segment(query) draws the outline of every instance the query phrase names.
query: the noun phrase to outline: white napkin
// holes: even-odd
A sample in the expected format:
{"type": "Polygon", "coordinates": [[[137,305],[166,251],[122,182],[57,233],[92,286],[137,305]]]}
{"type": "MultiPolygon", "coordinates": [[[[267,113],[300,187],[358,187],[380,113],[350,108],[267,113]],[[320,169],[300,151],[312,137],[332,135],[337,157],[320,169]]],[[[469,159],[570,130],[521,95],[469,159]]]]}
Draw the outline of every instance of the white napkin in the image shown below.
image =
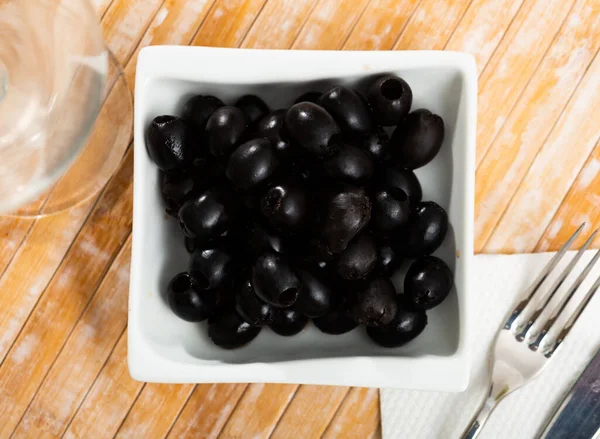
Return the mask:
{"type": "MultiPolygon", "coordinates": [[[[448,393],[381,389],[381,401],[382,430],[384,439],[452,439],[460,436],[487,392],[489,382],[488,359],[489,350],[499,326],[517,299],[550,259],[552,253],[519,255],[480,255],[475,257],[471,272],[473,277],[472,288],[474,311],[471,354],[472,358],[471,378],[469,387],[464,393],[448,393]]],[[[532,382],[505,398],[494,411],[480,434],[481,439],[521,439],[534,438],[552,410],[572,384],[598,348],[600,340],[600,297],[595,297],[588,306],[566,340],[542,373],[532,382]]],[[[587,251],[578,263],[575,275],[568,278],[557,296],[569,286],[592,256],[593,251],[587,251]]],[[[600,261],[577,292],[576,298],[582,296],[600,274],[600,261]]],[[[568,263],[575,252],[571,252],[564,257],[559,269],[568,263]]],[[[549,287],[553,279],[548,279],[544,286],[549,287]]]]}

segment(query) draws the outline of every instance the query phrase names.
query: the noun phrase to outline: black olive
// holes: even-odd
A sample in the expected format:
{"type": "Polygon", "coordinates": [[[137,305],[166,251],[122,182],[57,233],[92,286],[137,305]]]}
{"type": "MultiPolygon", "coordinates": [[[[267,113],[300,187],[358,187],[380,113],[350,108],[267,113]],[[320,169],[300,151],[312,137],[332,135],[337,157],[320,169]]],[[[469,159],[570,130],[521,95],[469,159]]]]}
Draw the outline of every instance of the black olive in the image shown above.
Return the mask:
{"type": "Polygon", "coordinates": [[[171,309],[177,316],[184,320],[192,322],[198,322],[206,319],[211,315],[215,307],[215,298],[212,292],[201,290],[194,278],[187,273],[178,273],[170,282],[167,288],[167,292],[168,302],[171,309]]]}
{"type": "Polygon", "coordinates": [[[341,86],[335,86],[318,99],[317,104],[323,107],[335,120],[343,133],[350,133],[354,135],[366,136],[372,130],[373,126],[370,111],[363,98],[355,91],[349,88],[341,86]]]}
{"type": "Polygon", "coordinates": [[[403,191],[408,195],[410,206],[415,207],[422,199],[422,190],[421,185],[417,177],[413,171],[393,166],[389,166],[385,170],[383,178],[383,186],[398,189],[403,191]]]}
{"type": "Polygon", "coordinates": [[[242,232],[243,235],[240,241],[244,244],[242,250],[247,255],[247,259],[252,262],[263,253],[268,252],[275,252],[283,254],[285,253],[284,243],[281,237],[274,233],[258,221],[252,220],[242,232]]]}
{"type": "Polygon", "coordinates": [[[231,286],[236,270],[235,261],[231,253],[224,249],[214,246],[196,249],[190,258],[189,265],[189,270],[190,274],[196,281],[199,287],[203,289],[213,289],[224,286],[231,286]]]}
{"type": "Polygon", "coordinates": [[[434,202],[420,202],[413,210],[401,234],[402,246],[407,256],[414,258],[431,254],[443,243],[448,230],[448,216],[445,210],[440,206],[434,202]]]}
{"type": "Polygon", "coordinates": [[[441,117],[430,112],[429,110],[421,109],[413,112],[408,115],[402,124],[397,127],[391,137],[392,153],[398,162],[404,167],[410,169],[415,169],[423,166],[430,162],[437,154],[441,148],[444,137],[444,123],[441,117]]]}
{"type": "Polygon", "coordinates": [[[165,210],[169,215],[177,217],[179,210],[185,201],[198,191],[200,186],[198,179],[194,176],[192,172],[176,169],[164,173],[160,182],[160,188],[162,197],[165,204],[165,210]]]}
{"type": "Polygon", "coordinates": [[[198,247],[195,239],[187,237],[184,237],[184,243],[185,247],[188,252],[189,253],[193,253],[196,249],[198,247]]]}
{"type": "Polygon", "coordinates": [[[150,124],[147,134],[147,149],[150,157],[159,168],[164,171],[170,170],[190,164],[193,160],[195,154],[194,147],[194,139],[186,123],[179,117],[165,115],[154,118],[150,124]]]}
{"type": "Polygon", "coordinates": [[[367,98],[377,123],[383,126],[391,126],[399,124],[406,116],[409,112],[412,104],[412,92],[410,86],[402,79],[395,76],[387,75],[379,78],[374,81],[368,89],[367,98]]]}
{"type": "Polygon", "coordinates": [[[362,234],[353,239],[344,251],[339,254],[336,265],[337,273],[343,278],[347,280],[356,280],[365,278],[374,268],[377,262],[377,248],[374,240],[369,234],[362,234]]]}
{"type": "Polygon", "coordinates": [[[399,295],[396,314],[393,320],[386,325],[377,327],[367,327],[366,330],[368,336],[378,344],[384,347],[390,348],[402,346],[417,337],[425,328],[427,324],[427,316],[424,310],[416,310],[410,307],[403,299],[403,295],[399,295]]]}
{"type": "Polygon", "coordinates": [[[381,127],[377,127],[376,131],[369,134],[364,141],[363,144],[364,149],[370,154],[372,158],[378,162],[385,162],[389,160],[391,156],[389,146],[389,136],[381,127]]]}
{"type": "Polygon", "coordinates": [[[283,109],[279,109],[262,118],[258,123],[256,129],[256,135],[259,137],[266,137],[272,144],[279,157],[284,158],[289,158],[292,154],[292,147],[284,130],[284,123],[285,115],[287,110],[283,109]]]}
{"type": "Polygon", "coordinates": [[[379,326],[387,324],[392,321],[396,314],[397,309],[396,292],[392,283],[388,278],[380,277],[371,280],[366,284],[364,288],[358,291],[355,295],[351,309],[352,316],[357,323],[369,326],[379,326]]]}
{"type": "Polygon", "coordinates": [[[215,157],[219,159],[226,159],[231,153],[242,139],[247,127],[247,122],[244,113],[236,107],[230,106],[226,106],[216,109],[206,122],[206,140],[209,152],[215,157]]]}
{"type": "Polygon", "coordinates": [[[258,297],[255,292],[250,281],[246,280],[242,284],[236,295],[236,309],[240,316],[250,324],[260,326],[267,325],[272,322],[273,306],[265,302],[258,297]]]}
{"type": "Polygon", "coordinates": [[[201,133],[205,131],[206,124],[209,118],[217,109],[226,106],[220,99],[210,95],[196,95],[187,100],[182,109],[182,118],[201,133]]]}
{"type": "Polygon", "coordinates": [[[247,322],[234,310],[229,310],[219,314],[209,321],[208,330],[208,334],[212,341],[218,346],[227,349],[232,349],[240,347],[249,343],[259,334],[262,328],[259,326],[254,326],[247,322]]]}
{"type": "Polygon", "coordinates": [[[226,174],[236,189],[243,190],[248,190],[268,180],[273,174],[278,166],[279,162],[270,142],[265,138],[260,138],[251,140],[239,146],[231,155],[228,162],[226,170],[226,174]]]}
{"type": "Polygon", "coordinates": [[[450,269],[445,262],[438,258],[433,256],[429,256],[415,260],[407,272],[404,282],[404,293],[416,309],[428,310],[438,305],[447,297],[451,290],[453,285],[453,275],[450,269]]]}
{"type": "Polygon", "coordinates": [[[297,299],[300,290],[302,285],[299,279],[283,256],[272,252],[266,252],[259,256],[256,260],[252,269],[252,286],[259,297],[270,304],[281,307],[285,307],[293,305],[297,299]]]}
{"type": "Polygon", "coordinates": [[[198,196],[186,201],[180,209],[178,215],[179,223],[185,236],[192,238],[196,238],[196,242],[200,244],[216,238],[226,232],[232,223],[235,215],[235,205],[228,194],[222,191],[212,190],[208,190],[198,196]]]}
{"type": "Polygon", "coordinates": [[[301,147],[313,154],[319,157],[326,157],[335,154],[339,148],[334,139],[340,132],[339,128],[330,114],[319,105],[309,102],[301,102],[290,107],[285,116],[285,125],[286,131],[295,142],[301,147]]]}
{"type": "Polygon", "coordinates": [[[407,195],[404,191],[393,188],[379,190],[373,197],[373,218],[375,227],[382,233],[387,234],[407,223],[410,215],[410,203],[407,195]]]}
{"type": "Polygon", "coordinates": [[[238,99],[235,105],[237,108],[241,109],[244,114],[249,125],[254,125],[261,119],[268,114],[270,110],[267,104],[259,97],[255,95],[244,95],[238,99]]]}
{"type": "Polygon", "coordinates": [[[371,202],[369,198],[363,190],[350,188],[336,194],[328,199],[324,208],[324,217],[322,221],[322,227],[319,242],[319,246],[322,250],[324,254],[329,256],[340,253],[347,247],[350,242],[369,222],[371,215],[371,202]]]}
{"type": "Polygon", "coordinates": [[[292,230],[297,229],[303,226],[308,222],[310,213],[310,201],[306,193],[302,190],[286,184],[272,186],[264,195],[261,199],[260,204],[260,210],[263,215],[269,222],[273,226],[279,229],[288,230],[292,230]]]}
{"type": "Polygon", "coordinates": [[[339,181],[345,181],[349,183],[364,184],[372,177],[374,169],[372,159],[367,153],[360,149],[350,145],[342,144],[338,153],[332,157],[327,159],[323,164],[325,172],[331,177],[339,181]]]}
{"type": "Polygon", "coordinates": [[[301,313],[291,308],[275,308],[273,311],[273,316],[272,321],[268,326],[276,333],[283,336],[290,336],[295,335],[301,332],[308,322],[308,318],[301,313]]]}
{"type": "Polygon", "coordinates": [[[327,334],[338,335],[346,333],[356,328],[359,324],[351,317],[347,302],[343,299],[333,308],[327,313],[320,317],[314,319],[313,321],[316,327],[322,332],[327,334]]]}
{"type": "Polygon", "coordinates": [[[378,254],[377,263],[374,272],[384,276],[389,276],[393,275],[395,271],[399,268],[402,261],[402,258],[394,248],[393,246],[387,243],[381,243],[378,247],[378,254]]]}
{"type": "Polygon", "coordinates": [[[334,291],[330,286],[332,282],[319,270],[298,269],[297,274],[302,284],[301,289],[294,307],[298,311],[304,315],[311,318],[319,317],[327,313],[332,307],[334,299],[334,291]]]}
{"type": "Polygon", "coordinates": [[[298,97],[294,103],[295,104],[302,102],[309,102],[316,103],[321,96],[322,95],[320,92],[314,91],[310,91],[305,93],[298,97]]]}

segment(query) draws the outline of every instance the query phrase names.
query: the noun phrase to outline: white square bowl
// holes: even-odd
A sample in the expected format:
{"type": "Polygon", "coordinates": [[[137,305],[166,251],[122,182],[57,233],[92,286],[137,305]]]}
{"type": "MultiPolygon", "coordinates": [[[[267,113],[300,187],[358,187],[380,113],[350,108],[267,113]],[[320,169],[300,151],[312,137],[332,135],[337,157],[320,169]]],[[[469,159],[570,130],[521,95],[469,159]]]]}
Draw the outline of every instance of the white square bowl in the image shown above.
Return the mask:
{"type": "Polygon", "coordinates": [[[128,335],[128,358],[130,374],[136,380],[169,383],[238,382],[271,382],[460,391],[467,387],[470,367],[468,347],[472,292],[468,284],[473,250],[474,154],[475,148],[477,79],[474,59],[467,54],[444,52],[355,52],[250,50],[164,46],[144,48],[138,58],[135,95],[135,126],[134,211],[128,335]],[[165,216],[158,185],[158,171],[147,155],[144,132],[153,117],[164,114],[177,114],[186,98],[194,94],[214,94],[229,104],[242,94],[253,93],[263,97],[272,108],[288,107],[300,93],[313,90],[324,91],[333,84],[361,85],[364,79],[385,72],[394,73],[404,78],[412,88],[414,97],[413,108],[427,108],[443,117],[447,133],[441,151],[432,163],[417,171],[424,190],[424,199],[435,201],[448,210],[451,226],[446,241],[436,254],[446,260],[455,273],[455,292],[441,305],[428,313],[429,325],[417,339],[400,348],[386,349],[373,344],[360,328],[341,336],[323,335],[312,324],[296,337],[280,337],[266,328],[250,345],[228,352],[213,345],[206,334],[206,325],[185,322],[172,315],[164,297],[165,287],[172,276],[186,268],[188,257],[175,221],[165,216]]]}

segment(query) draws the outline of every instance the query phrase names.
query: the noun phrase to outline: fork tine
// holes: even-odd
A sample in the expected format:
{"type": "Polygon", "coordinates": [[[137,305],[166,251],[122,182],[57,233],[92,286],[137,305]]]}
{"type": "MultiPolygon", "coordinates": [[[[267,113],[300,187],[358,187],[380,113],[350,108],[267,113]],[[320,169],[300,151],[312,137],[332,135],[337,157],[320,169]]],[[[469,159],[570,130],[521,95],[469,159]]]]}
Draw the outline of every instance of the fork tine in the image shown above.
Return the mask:
{"type": "Polygon", "coordinates": [[[561,273],[547,293],[542,298],[526,324],[521,324],[516,327],[516,338],[518,341],[522,341],[526,338],[527,333],[540,316],[564,282],[566,278],[573,270],[573,269],[584,253],[593,241],[599,230],[595,230],[586,241],[581,248],[561,273]]]}
{"type": "Polygon", "coordinates": [[[509,330],[514,322],[519,316],[542,284],[546,279],[551,271],[553,270],[583,229],[586,223],[585,222],[579,226],[579,227],[548,263],[541,272],[536,279],[524,293],[525,298],[518,304],[509,317],[503,328],[509,330]]]}
{"type": "Polygon", "coordinates": [[[598,250],[572,285],[554,308],[551,314],[544,324],[539,334],[531,334],[531,338],[536,340],[532,342],[529,347],[534,351],[538,349],[541,342],[564,310],[566,306],[577,291],[589,273],[600,258],[600,250],[598,250]]]}
{"type": "Polygon", "coordinates": [[[586,307],[593,297],[596,292],[600,287],[600,276],[599,276],[579,304],[575,310],[571,315],[563,327],[558,336],[556,341],[552,347],[546,352],[543,352],[545,356],[549,357],[555,352],[566,337],[586,307]]]}

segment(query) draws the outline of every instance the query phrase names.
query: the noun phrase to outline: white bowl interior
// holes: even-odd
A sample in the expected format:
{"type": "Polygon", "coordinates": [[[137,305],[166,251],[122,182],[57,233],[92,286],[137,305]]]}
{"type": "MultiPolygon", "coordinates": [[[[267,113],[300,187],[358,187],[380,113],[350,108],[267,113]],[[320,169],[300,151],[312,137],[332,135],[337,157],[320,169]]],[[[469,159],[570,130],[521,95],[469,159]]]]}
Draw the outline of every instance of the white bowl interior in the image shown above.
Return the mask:
{"type": "MultiPolygon", "coordinates": [[[[142,259],[135,262],[141,271],[137,285],[132,285],[132,294],[139,294],[140,332],[158,355],[174,361],[239,363],[260,362],[282,362],[291,360],[359,356],[418,357],[423,355],[444,357],[453,355],[457,350],[460,338],[459,303],[456,291],[441,305],[428,313],[429,324],[418,338],[404,347],[393,349],[381,348],[369,340],[361,327],[341,336],[324,335],[311,324],[301,334],[291,337],[282,337],[265,328],[255,340],[245,347],[231,351],[218,348],[208,339],[206,324],[195,324],[182,321],[172,314],[165,300],[166,285],[174,275],[186,269],[189,256],[184,248],[182,237],[175,220],[165,216],[158,185],[158,170],[136,144],[136,160],[144,162],[135,169],[145,168],[143,175],[136,175],[136,185],[143,185],[149,189],[141,192],[143,198],[135,203],[143,209],[143,225],[134,224],[144,249],[137,254],[142,259]]],[[[448,210],[452,226],[443,246],[435,254],[447,262],[454,272],[457,261],[454,229],[464,221],[463,178],[455,178],[454,172],[466,172],[466,169],[454,169],[464,162],[464,149],[456,142],[457,120],[466,79],[459,70],[450,66],[439,67],[411,68],[388,71],[404,78],[413,90],[413,109],[426,108],[442,116],[446,131],[445,139],[440,153],[431,163],[416,172],[423,186],[424,200],[433,200],[448,210]]],[[[167,77],[157,77],[146,80],[143,86],[142,124],[145,128],[155,116],[166,114],[179,114],[183,102],[190,96],[196,94],[212,94],[231,104],[241,95],[251,93],[262,97],[273,109],[288,106],[301,94],[308,91],[325,91],[334,84],[355,86],[362,90],[369,79],[383,72],[377,70],[348,76],[325,76],[311,81],[251,82],[199,82],[167,77]]],[[[402,274],[395,275],[396,290],[402,291],[402,274]]],[[[404,272],[410,261],[404,261],[404,272]]],[[[145,142],[138,137],[135,142],[145,142]]]]}

